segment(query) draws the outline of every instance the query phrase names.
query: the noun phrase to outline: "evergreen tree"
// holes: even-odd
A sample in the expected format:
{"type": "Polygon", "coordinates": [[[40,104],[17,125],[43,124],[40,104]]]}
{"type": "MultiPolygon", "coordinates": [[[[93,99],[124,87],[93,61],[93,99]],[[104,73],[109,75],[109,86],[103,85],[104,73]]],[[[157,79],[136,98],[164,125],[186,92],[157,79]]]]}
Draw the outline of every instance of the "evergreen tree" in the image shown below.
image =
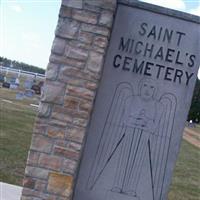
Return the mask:
{"type": "Polygon", "coordinates": [[[197,79],[196,85],[194,91],[192,102],[189,114],[188,116],[188,120],[193,120],[193,122],[200,123],[200,80],[197,79]]]}

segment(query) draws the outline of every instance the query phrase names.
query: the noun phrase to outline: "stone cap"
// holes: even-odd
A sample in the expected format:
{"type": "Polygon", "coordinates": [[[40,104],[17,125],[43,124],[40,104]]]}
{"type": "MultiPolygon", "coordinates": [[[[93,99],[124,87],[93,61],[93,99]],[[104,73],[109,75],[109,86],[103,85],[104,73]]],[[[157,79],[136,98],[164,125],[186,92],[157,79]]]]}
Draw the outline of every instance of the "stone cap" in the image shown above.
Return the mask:
{"type": "Polygon", "coordinates": [[[159,6],[147,3],[138,1],[136,0],[118,0],[118,4],[125,5],[131,7],[133,7],[146,10],[157,13],[165,15],[170,16],[184,20],[199,24],[200,24],[200,17],[198,16],[187,13],[184,12],[171,9],[159,6]]]}

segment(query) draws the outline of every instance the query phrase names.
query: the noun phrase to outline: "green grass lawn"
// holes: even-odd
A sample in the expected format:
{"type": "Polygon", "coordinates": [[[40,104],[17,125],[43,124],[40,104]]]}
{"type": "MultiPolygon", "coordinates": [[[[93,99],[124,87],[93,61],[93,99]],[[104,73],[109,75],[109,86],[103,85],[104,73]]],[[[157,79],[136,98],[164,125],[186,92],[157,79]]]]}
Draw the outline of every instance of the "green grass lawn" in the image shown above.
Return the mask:
{"type": "Polygon", "coordinates": [[[172,185],[171,184],[171,189],[169,195],[169,200],[200,200],[200,150],[192,145],[185,141],[182,141],[181,151],[180,152],[179,156],[174,173],[172,185]]]}
{"type": "Polygon", "coordinates": [[[0,99],[4,99],[9,100],[18,105],[22,107],[20,108],[25,108],[23,107],[28,106],[29,108],[30,104],[38,104],[39,98],[39,97],[40,96],[36,95],[32,98],[25,98],[22,100],[16,100],[16,94],[18,91],[22,91],[19,89],[20,90],[15,90],[3,88],[0,88],[0,99]]]}
{"type": "MultiPolygon", "coordinates": [[[[28,152],[30,145],[31,138],[34,121],[36,113],[29,105],[31,103],[37,103],[37,99],[28,99],[21,101],[15,100],[15,92],[11,90],[5,90],[0,87],[0,156],[0,181],[18,185],[22,184],[23,175],[28,152]],[[1,101],[1,98],[12,100],[14,103],[12,104],[1,101]]],[[[200,200],[200,153],[199,149],[198,149],[187,142],[183,140],[179,156],[174,173],[173,182],[170,188],[169,199],[167,200],[200,200]]]]}
{"type": "Polygon", "coordinates": [[[17,185],[21,185],[23,177],[28,150],[29,149],[34,121],[36,115],[36,111],[28,105],[31,103],[36,103],[36,101],[31,99],[26,99],[22,101],[18,101],[14,99],[15,95],[13,90],[8,90],[0,88],[0,181],[1,181],[17,185]],[[11,100],[14,102],[13,104],[2,101],[1,97],[2,98],[11,100]],[[2,95],[6,93],[6,95],[2,96],[2,95]]]}

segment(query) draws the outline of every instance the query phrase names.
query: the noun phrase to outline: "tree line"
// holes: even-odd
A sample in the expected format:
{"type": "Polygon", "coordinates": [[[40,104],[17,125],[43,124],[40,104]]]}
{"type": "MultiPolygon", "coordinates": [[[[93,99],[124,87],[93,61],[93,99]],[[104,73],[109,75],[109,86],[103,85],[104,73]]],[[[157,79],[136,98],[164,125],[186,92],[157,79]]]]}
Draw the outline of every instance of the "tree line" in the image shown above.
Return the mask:
{"type": "Polygon", "coordinates": [[[188,120],[192,120],[193,122],[200,123],[200,81],[198,78],[196,84],[194,91],[192,102],[189,114],[188,116],[188,120]]]}
{"type": "Polygon", "coordinates": [[[0,56],[0,65],[4,66],[5,67],[9,67],[7,68],[11,67],[15,69],[19,69],[25,71],[33,72],[36,73],[45,74],[45,70],[36,66],[31,65],[21,62],[20,62],[13,60],[3,57],[0,56]]]}

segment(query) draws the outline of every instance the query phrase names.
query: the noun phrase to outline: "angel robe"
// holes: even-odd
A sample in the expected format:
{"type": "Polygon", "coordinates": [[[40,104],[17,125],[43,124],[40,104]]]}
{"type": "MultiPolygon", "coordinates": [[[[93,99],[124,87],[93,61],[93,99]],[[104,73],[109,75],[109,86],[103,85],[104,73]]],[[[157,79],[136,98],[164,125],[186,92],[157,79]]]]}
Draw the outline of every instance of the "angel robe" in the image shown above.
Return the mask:
{"type": "Polygon", "coordinates": [[[88,178],[87,187],[89,190],[93,190],[102,173],[116,152],[118,156],[118,162],[117,169],[115,173],[114,183],[111,190],[115,192],[123,193],[132,196],[136,196],[137,185],[141,174],[141,169],[144,164],[144,156],[149,150],[149,156],[152,163],[151,175],[153,200],[160,200],[166,193],[162,193],[165,182],[165,173],[169,150],[171,137],[172,133],[175,109],[176,109],[176,97],[172,94],[167,93],[161,96],[159,100],[154,99],[153,95],[147,102],[141,100],[141,96],[135,96],[133,93],[132,86],[128,83],[121,83],[116,89],[111,106],[109,110],[96,153],[94,161],[92,164],[90,174],[88,178]]]}
{"type": "Polygon", "coordinates": [[[152,99],[148,100],[143,99],[139,96],[133,96],[128,98],[125,104],[125,110],[123,120],[124,118],[124,127],[122,131],[124,131],[124,135],[123,139],[121,143],[119,159],[115,178],[113,190],[117,190],[120,192],[135,196],[138,182],[140,177],[142,166],[144,162],[144,158],[148,148],[148,142],[150,135],[154,133],[158,125],[161,114],[162,115],[161,111],[161,107],[160,103],[152,99]]]}

